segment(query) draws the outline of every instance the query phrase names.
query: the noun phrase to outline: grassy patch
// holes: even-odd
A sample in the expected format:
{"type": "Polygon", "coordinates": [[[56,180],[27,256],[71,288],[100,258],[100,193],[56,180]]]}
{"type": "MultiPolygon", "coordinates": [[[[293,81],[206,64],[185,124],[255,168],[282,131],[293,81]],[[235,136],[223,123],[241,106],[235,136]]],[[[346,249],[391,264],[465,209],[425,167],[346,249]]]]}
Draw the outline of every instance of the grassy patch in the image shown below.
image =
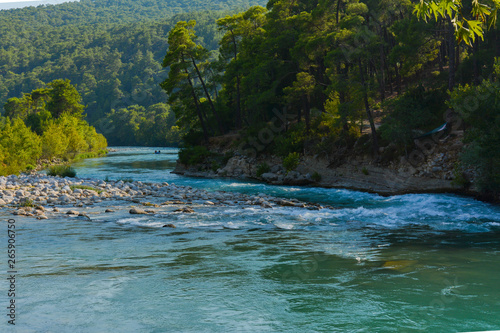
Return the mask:
{"type": "Polygon", "coordinates": [[[33,201],[34,200],[28,199],[23,202],[19,204],[19,207],[35,207],[35,205],[33,201]]]}
{"type": "Polygon", "coordinates": [[[69,165],[55,165],[50,167],[49,168],[47,174],[50,176],[70,177],[74,177],[76,176],[76,172],[74,168],[73,168],[69,165]]]}
{"type": "Polygon", "coordinates": [[[94,188],[94,187],[83,185],[71,185],[70,187],[73,192],[75,189],[90,190],[94,191],[100,194],[101,192],[102,194],[102,190],[94,188]]]}

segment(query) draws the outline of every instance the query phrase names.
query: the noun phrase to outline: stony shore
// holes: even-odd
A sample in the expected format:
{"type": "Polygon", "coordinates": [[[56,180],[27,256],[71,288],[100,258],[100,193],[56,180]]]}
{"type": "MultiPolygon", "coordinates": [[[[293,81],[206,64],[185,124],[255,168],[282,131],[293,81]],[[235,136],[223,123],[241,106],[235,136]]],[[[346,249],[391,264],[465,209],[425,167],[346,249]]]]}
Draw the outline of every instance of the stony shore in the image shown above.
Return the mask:
{"type": "MultiPolygon", "coordinates": [[[[46,219],[63,214],[91,219],[85,212],[78,212],[79,207],[84,211],[86,207],[102,207],[103,212],[112,213],[111,206],[127,209],[130,214],[155,214],[159,210],[172,210],[172,213],[194,213],[197,207],[237,206],[243,209],[247,207],[254,206],[271,209],[275,207],[295,207],[312,210],[319,210],[323,208],[334,208],[329,206],[323,207],[317,204],[303,202],[295,199],[287,200],[262,194],[252,195],[220,191],[208,191],[191,187],[165,183],[145,183],[138,181],[131,182],[117,181],[106,181],[93,179],[65,178],[40,175],[24,175],[18,176],[13,175],[5,177],[0,177],[0,206],[8,208],[11,214],[31,217],[39,219],[46,219]]],[[[170,224],[166,227],[175,227],[170,224]]]]}
{"type": "MultiPolygon", "coordinates": [[[[277,157],[265,155],[255,158],[250,158],[237,153],[227,161],[225,165],[214,171],[210,164],[204,165],[186,166],[178,162],[174,173],[186,176],[211,178],[224,177],[259,180],[274,185],[292,185],[296,186],[305,185],[329,188],[343,188],[379,194],[387,196],[414,193],[457,193],[480,197],[471,180],[471,186],[466,191],[454,181],[456,164],[463,145],[462,141],[463,133],[457,132],[440,140],[432,141],[427,140],[419,145],[427,147],[424,151],[416,150],[408,155],[421,157],[420,161],[411,161],[403,156],[381,163],[375,162],[370,154],[353,154],[340,159],[329,156],[310,155],[302,156],[299,164],[295,170],[287,172],[283,166],[283,160],[277,157]],[[258,174],[259,166],[264,164],[268,166],[268,171],[258,174]]],[[[388,154],[395,149],[392,145],[380,149],[381,156],[388,154]]],[[[214,145],[210,148],[219,153],[227,153],[214,145]]]]}
{"type": "Polygon", "coordinates": [[[371,164],[369,160],[365,161],[353,160],[333,168],[329,166],[329,162],[323,159],[310,157],[303,158],[295,171],[286,172],[280,160],[274,159],[258,160],[239,155],[230,159],[226,165],[215,172],[211,170],[203,171],[196,167],[189,167],[178,163],[174,173],[186,176],[207,178],[228,177],[243,179],[254,179],[274,185],[287,185],[300,186],[305,185],[329,188],[342,188],[380,194],[385,196],[413,193],[462,193],[461,189],[451,179],[431,177],[424,175],[415,175],[415,171],[410,168],[398,169],[383,167],[371,164]],[[268,172],[257,175],[258,165],[264,162],[270,166],[268,172]],[[319,179],[313,175],[320,175],[319,179]]]}

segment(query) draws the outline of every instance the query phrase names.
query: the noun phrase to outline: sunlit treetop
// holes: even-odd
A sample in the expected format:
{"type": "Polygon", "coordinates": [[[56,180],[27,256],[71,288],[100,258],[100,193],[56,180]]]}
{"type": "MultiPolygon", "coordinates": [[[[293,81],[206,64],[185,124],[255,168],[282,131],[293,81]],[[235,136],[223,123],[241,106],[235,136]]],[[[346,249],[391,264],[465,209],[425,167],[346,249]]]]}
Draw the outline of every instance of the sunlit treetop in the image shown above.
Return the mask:
{"type": "Polygon", "coordinates": [[[464,42],[468,45],[472,45],[476,37],[483,39],[485,25],[489,29],[495,25],[500,4],[500,0],[490,0],[488,5],[484,1],[472,0],[470,12],[465,12],[462,4],[462,0],[420,0],[419,4],[415,4],[414,13],[420,19],[426,20],[433,17],[437,20],[440,18],[448,18],[454,26],[456,38],[458,42],[464,42]]]}

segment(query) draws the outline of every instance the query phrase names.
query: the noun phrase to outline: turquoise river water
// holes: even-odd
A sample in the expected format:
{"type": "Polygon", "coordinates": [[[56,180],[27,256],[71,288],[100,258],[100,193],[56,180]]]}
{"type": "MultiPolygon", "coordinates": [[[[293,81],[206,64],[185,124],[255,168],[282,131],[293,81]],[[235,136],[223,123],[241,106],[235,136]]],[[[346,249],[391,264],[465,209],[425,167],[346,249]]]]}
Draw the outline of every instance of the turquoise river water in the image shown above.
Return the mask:
{"type": "MultiPolygon", "coordinates": [[[[312,211],[293,207],[242,209],[236,206],[195,209],[196,213],[147,216],[130,215],[127,210],[110,218],[97,207],[91,221],[61,217],[42,221],[17,217],[17,315],[15,328],[7,324],[7,293],[3,291],[0,299],[4,314],[0,327],[1,332],[366,332],[462,332],[500,329],[500,207],[455,195],[417,194],[387,197],[348,190],[277,186],[234,180],[187,178],[171,174],[177,155],[177,149],[163,147],[161,155],[152,154],[157,148],[124,148],[105,157],[81,161],[75,165],[79,177],[118,179],[128,178],[151,182],[166,182],[212,190],[232,191],[255,194],[262,193],[331,205],[337,208],[312,211]],[[160,228],[164,223],[174,223],[178,228],[160,228]]],[[[7,226],[3,222],[2,243],[7,244],[7,226]]],[[[0,214],[5,223],[11,216],[5,208],[0,214]]],[[[6,277],[6,245],[4,249],[3,272],[6,277]]],[[[2,291],[9,285],[4,279],[2,291]]]]}

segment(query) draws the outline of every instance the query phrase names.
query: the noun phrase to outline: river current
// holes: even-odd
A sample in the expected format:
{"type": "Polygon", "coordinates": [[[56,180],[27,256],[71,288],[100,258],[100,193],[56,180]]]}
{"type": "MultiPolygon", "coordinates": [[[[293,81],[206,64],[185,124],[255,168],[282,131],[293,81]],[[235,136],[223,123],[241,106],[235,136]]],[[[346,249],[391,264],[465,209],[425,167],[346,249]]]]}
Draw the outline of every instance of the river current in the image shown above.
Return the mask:
{"type": "MultiPolygon", "coordinates": [[[[336,208],[313,211],[292,207],[243,209],[233,205],[195,210],[195,214],[149,215],[131,215],[126,211],[109,219],[102,207],[93,207],[92,221],[64,217],[47,220],[17,217],[17,315],[15,328],[7,324],[7,293],[1,292],[0,305],[4,310],[0,331],[27,332],[433,332],[462,332],[500,329],[500,208],[469,198],[443,194],[413,194],[388,197],[347,190],[289,186],[274,186],[240,180],[188,178],[172,174],[178,149],[169,148],[121,148],[105,157],[81,161],[75,164],[77,176],[104,179],[130,179],[148,182],[167,182],[199,188],[257,194],[262,193],[329,205],[336,208]],[[161,228],[166,223],[174,223],[176,228],[161,228]]],[[[4,221],[12,217],[6,208],[0,211],[4,221]]],[[[4,222],[2,243],[7,244],[7,228],[4,222]]],[[[5,277],[7,253],[4,249],[3,271],[5,277]]],[[[2,290],[9,286],[4,278],[2,290]]]]}

